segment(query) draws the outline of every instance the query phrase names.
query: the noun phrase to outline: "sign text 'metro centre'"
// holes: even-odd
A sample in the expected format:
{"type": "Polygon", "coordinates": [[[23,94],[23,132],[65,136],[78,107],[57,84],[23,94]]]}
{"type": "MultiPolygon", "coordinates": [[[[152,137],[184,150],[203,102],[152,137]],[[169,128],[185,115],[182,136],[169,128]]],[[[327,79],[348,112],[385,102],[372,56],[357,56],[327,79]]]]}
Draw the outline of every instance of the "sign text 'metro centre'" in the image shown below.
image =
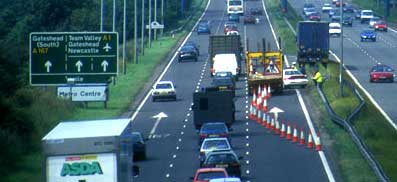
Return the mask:
{"type": "Polygon", "coordinates": [[[68,78],[72,78],[77,83],[105,83],[112,76],[116,76],[118,72],[118,34],[115,32],[39,32],[30,34],[30,81],[31,85],[58,85],[67,84],[68,78]]]}

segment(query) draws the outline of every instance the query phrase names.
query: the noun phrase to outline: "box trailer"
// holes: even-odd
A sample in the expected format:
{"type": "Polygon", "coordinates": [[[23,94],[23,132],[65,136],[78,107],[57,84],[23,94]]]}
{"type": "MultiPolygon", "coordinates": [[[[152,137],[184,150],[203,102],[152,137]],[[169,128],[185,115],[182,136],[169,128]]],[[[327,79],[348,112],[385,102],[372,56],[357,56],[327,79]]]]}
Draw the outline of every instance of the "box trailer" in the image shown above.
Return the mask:
{"type": "Polygon", "coordinates": [[[132,130],[130,119],[111,119],[107,120],[73,121],[61,122],[46,135],[42,138],[43,156],[43,173],[46,182],[129,182],[133,180],[133,156],[132,138],[131,134],[132,130]]]}

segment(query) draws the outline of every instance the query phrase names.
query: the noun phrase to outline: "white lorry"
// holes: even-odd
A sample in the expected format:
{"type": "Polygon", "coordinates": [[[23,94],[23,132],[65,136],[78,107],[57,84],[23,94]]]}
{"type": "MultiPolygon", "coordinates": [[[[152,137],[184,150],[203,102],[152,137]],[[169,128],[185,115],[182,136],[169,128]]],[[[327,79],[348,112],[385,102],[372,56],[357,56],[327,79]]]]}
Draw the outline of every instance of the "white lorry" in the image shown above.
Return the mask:
{"type": "Polygon", "coordinates": [[[361,10],[360,17],[361,23],[365,23],[370,21],[370,19],[372,19],[374,17],[373,12],[372,10],[361,10]]]}
{"type": "Polygon", "coordinates": [[[44,157],[43,158],[43,173],[46,182],[122,182],[127,181],[131,182],[137,169],[133,164],[133,153],[131,129],[131,123],[129,119],[113,119],[109,120],[78,121],[68,122],[61,122],[42,139],[44,157]]]}

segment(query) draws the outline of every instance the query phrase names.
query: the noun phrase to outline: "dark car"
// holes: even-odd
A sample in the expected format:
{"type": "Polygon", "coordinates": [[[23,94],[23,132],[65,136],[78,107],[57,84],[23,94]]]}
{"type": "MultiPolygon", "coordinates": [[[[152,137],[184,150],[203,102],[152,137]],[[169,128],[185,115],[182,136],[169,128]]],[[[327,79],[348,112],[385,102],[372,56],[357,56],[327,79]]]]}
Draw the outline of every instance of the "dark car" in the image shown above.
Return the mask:
{"type": "Polygon", "coordinates": [[[340,22],[340,20],[341,16],[339,15],[333,15],[331,18],[331,22],[341,23],[340,22]]]}
{"type": "Polygon", "coordinates": [[[133,151],[133,156],[134,160],[141,159],[143,160],[146,159],[146,147],[145,140],[141,133],[139,132],[132,132],[133,151]]]}
{"type": "Polygon", "coordinates": [[[224,122],[207,122],[201,126],[201,128],[199,132],[199,145],[201,145],[205,138],[211,138],[224,137],[228,139],[230,143],[230,134],[229,130],[224,122]]]}
{"type": "Polygon", "coordinates": [[[236,13],[233,13],[229,14],[228,20],[230,21],[239,22],[240,19],[240,15],[236,13]]]}
{"type": "Polygon", "coordinates": [[[340,15],[339,10],[333,9],[331,9],[328,13],[328,14],[330,18],[335,15],[340,15]]]}
{"type": "Polygon", "coordinates": [[[387,32],[388,31],[387,24],[385,21],[381,20],[380,20],[376,22],[373,27],[375,31],[383,31],[387,32]]]}
{"type": "Polygon", "coordinates": [[[343,25],[352,26],[353,22],[353,18],[349,16],[344,16],[342,22],[343,25]]]}
{"type": "Polygon", "coordinates": [[[233,76],[232,72],[228,71],[219,71],[221,72],[216,72],[214,76],[214,78],[221,77],[227,77],[232,78],[234,82],[236,81],[236,77],[234,76],[233,76]]]}
{"type": "Polygon", "coordinates": [[[360,19],[361,17],[361,10],[357,9],[355,11],[354,9],[355,19],[360,19]]]}
{"type": "Polygon", "coordinates": [[[360,34],[361,40],[361,42],[368,40],[372,40],[374,43],[376,40],[376,32],[374,30],[370,29],[365,29],[367,30],[363,30],[360,34]]]}
{"type": "Polygon", "coordinates": [[[222,91],[223,90],[230,90],[234,91],[235,89],[235,83],[233,79],[234,78],[226,77],[214,77],[211,84],[212,86],[217,88],[222,91]]]}
{"type": "Polygon", "coordinates": [[[191,41],[187,41],[184,45],[185,46],[193,46],[197,52],[198,57],[200,55],[199,48],[199,44],[198,46],[195,42],[191,41]]]}
{"type": "Polygon", "coordinates": [[[245,15],[244,18],[244,24],[255,24],[256,22],[256,20],[254,16],[252,15],[245,15]]]}
{"type": "Polygon", "coordinates": [[[257,7],[253,7],[255,8],[250,8],[250,14],[253,15],[262,15],[262,9],[257,7]]]}
{"type": "Polygon", "coordinates": [[[381,82],[385,81],[390,82],[394,82],[394,70],[389,66],[378,63],[378,64],[372,67],[370,71],[370,82],[381,82]]]}
{"type": "Polygon", "coordinates": [[[354,9],[352,5],[350,4],[346,4],[343,8],[343,12],[348,13],[354,13],[354,9]]]}
{"type": "Polygon", "coordinates": [[[197,26],[197,34],[211,34],[211,31],[209,26],[209,22],[200,22],[197,26]]]}
{"type": "Polygon", "coordinates": [[[237,156],[236,153],[231,150],[226,150],[228,151],[222,150],[214,150],[216,151],[209,152],[206,156],[204,161],[201,166],[202,167],[211,168],[215,167],[220,168],[225,168],[229,176],[234,176],[241,177],[241,165],[239,160],[243,159],[242,158],[237,156]]]}
{"type": "Polygon", "coordinates": [[[198,53],[195,47],[190,45],[184,45],[180,50],[179,52],[178,50],[178,62],[181,62],[183,60],[194,60],[196,63],[198,60],[198,53]]]}
{"type": "Polygon", "coordinates": [[[341,5],[341,3],[343,7],[344,6],[346,5],[345,1],[341,2],[341,0],[339,0],[335,2],[335,6],[338,7],[342,6],[341,5]]]}
{"type": "Polygon", "coordinates": [[[317,12],[313,13],[311,13],[308,18],[309,20],[314,21],[320,21],[321,19],[321,17],[319,13],[317,12]]]}

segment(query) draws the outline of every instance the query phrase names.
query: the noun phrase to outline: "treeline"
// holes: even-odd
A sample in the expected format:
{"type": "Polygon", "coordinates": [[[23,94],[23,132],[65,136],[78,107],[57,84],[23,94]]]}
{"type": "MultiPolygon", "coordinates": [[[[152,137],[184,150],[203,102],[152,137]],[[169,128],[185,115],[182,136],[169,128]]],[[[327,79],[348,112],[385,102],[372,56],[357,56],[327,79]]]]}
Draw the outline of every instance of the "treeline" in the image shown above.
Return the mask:
{"type": "MultiPolygon", "coordinates": [[[[29,86],[29,32],[51,32],[60,31],[64,32],[85,31],[100,31],[100,0],[0,0],[0,6],[0,112],[1,116],[0,129],[0,175],[6,175],[15,165],[22,155],[40,150],[40,139],[60,120],[65,119],[73,113],[74,105],[68,101],[55,98],[53,88],[34,88],[29,86]]],[[[164,0],[166,27],[177,28],[177,21],[183,18],[180,13],[182,2],[178,0],[164,0]]],[[[113,0],[104,0],[104,31],[112,31],[113,0]]],[[[134,27],[133,19],[134,15],[133,6],[134,1],[127,0],[127,39],[132,38],[134,27]]],[[[117,0],[116,28],[119,33],[120,40],[122,40],[122,33],[123,1],[117,0]]],[[[138,15],[139,21],[142,15],[140,11],[142,1],[138,1],[139,10],[138,15]]],[[[148,0],[145,0],[145,14],[147,18],[148,8],[148,0]]],[[[191,1],[186,0],[185,7],[190,7],[191,1]]],[[[159,9],[162,1],[158,0],[159,9]]],[[[160,9],[158,12],[158,16],[160,16],[160,9]]]]}

